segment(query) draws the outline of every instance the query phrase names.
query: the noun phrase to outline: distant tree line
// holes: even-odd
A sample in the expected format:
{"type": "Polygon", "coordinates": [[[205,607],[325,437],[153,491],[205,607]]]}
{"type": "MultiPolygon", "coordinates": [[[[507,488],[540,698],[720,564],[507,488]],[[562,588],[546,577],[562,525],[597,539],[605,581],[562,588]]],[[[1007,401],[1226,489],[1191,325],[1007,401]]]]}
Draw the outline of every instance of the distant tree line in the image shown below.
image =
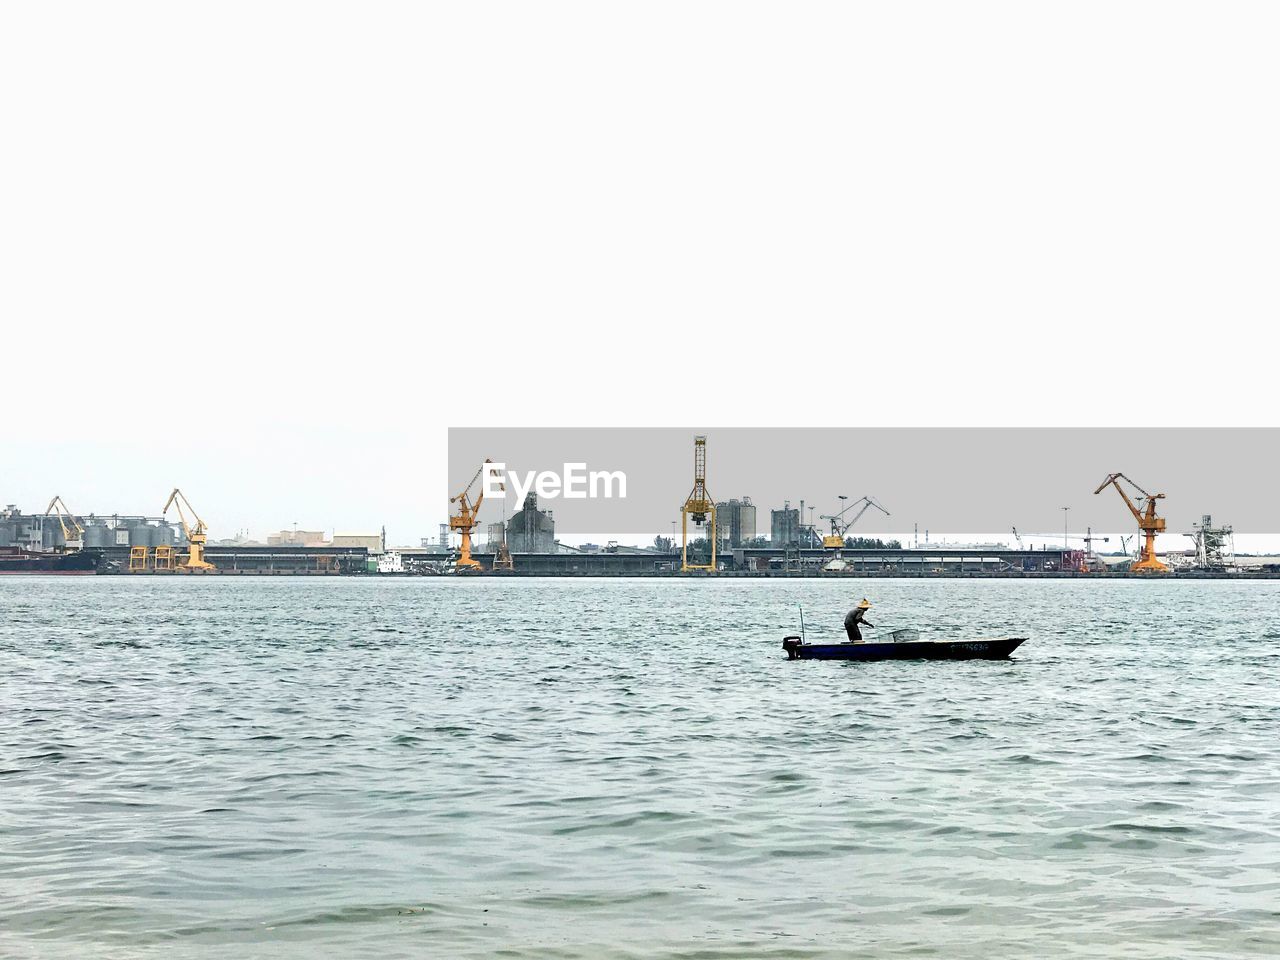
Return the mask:
{"type": "Polygon", "coordinates": [[[845,537],[845,547],[853,549],[901,549],[901,541],[894,540],[885,541],[879,538],[851,537],[845,537]]]}

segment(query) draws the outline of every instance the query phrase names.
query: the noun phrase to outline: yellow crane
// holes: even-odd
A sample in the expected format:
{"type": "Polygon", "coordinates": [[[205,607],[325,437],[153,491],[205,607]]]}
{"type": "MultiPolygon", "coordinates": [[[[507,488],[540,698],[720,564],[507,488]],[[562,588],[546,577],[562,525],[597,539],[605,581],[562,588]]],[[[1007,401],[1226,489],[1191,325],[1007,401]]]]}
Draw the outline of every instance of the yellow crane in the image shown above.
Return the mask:
{"type": "Polygon", "coordinates": [[[167,500],[161,516],[166,518],[168,509],[172,506],[176,507],[184,534],[189,544],[189,552],[185,560],[178,564],[178,569],[188,571],[202,571],[215,570],[216,566],[204,559],[204,552],[207,541],[207,527],[180,489],[175,487],[167,500]],[[187,517],[188,511],[196,525],[191,526],[187,517]]]}
{"type": "Polygon", "coordinates": [[[479,496],[473,504],[470,499],[470,490],[477,480],[492,461],[487,457],[463,491],[450,498],[450,503],[458,503],[458,514],[450,516],[450,529],[459,532],[461,536],[461,544],[459,556],[455,566],[459,570],[480,570],[482,565],[471,555],[471,535],[478,523],[477,515],[484,498],[484,487],[482,483],[479,496]]]}
{"type": "Polygon", "coordinates": [[[1111,473],[1094,492],[1099,495],[1108,485],[1113,485],[1134,517],[1144,537],[1138,559],[1129,568],[1136,572],[1168,572],[1169,567],[1158,559],[1155,552],[1155,536],[1166,529],[1166,520],[1156,515],[1156,500],[1165,498],[1165,493],[1150,494],[1122,473],[1111,473]],[[1145,506],[1141,507],[1135,504],[1121,484],[1122,480],[1135,490],[1140,501],[1145,500],[1145,506]]]}
{"type": "Polygon", "coordinates": [[[715,571],[716,567],[717,530],[715,505],[706,488],[706,436],[699,435],[694,438],[694,485],[681,510],[682,518],[682,571],[699,570],[715,571]],[[708,538],[710,542],[710,559],[708,564],[691,564],[688,560],[688,521],[691,516],[696,526],[708,522],[708,538]]]}
{"type": "Polygon", "coordinates": [[[55,495],[51,500],[46,510],[46,516],[55,516],[59,523],[64,539],[66,550],[79,550],[83,548],[84,528],[77,518],[69,509],[59,495],[55,495]]]}

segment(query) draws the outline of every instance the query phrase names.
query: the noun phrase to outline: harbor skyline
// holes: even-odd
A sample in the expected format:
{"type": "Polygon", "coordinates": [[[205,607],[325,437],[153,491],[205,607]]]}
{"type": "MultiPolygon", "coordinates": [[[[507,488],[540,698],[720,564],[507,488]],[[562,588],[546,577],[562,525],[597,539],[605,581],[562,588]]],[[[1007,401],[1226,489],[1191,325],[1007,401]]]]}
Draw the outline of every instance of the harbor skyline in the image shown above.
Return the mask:
{"type": "Polygon", "coordinates": [[[0,955],[43,960],[690,960],[1280,957],[1280,655],[1280,436],[1275,399],[1280,204],[1279,3],[809,0],[493,3],[62,1],[4,6],[0,115],[0,756],[4,794],[0,955]]]}
{"type": "MultiPolygon", "coordinates": [[[[801,527],[820,537],[852,498],[872,492],[883,502],[864,520],[865,509],[847,517],[854,535],[913,544],[1054,542],[1060,535],[1064,548],[1091,540],[1122,543],[1134,533],[1122,499],[1092,489],[1103,470],[1123,465],[1159,493],[1162,525],[1155,542],[1161,550],[1179,551],[1210,514],[1233,529],[1243,552],[1269,552],[1280,548],[1280,509],[1268,492],[1275,472],[1271,451],[1280,446],[1280,430],[1163,428],[713,428],[704,435],[695,428],[449,428],[449,490],[456,492],[466,478],[483,495],[476,537],[530,503],[554,519],[556,540],[569,546],[613,541],[642,547],[678,531],[680,497],[689,484],[689,444],[696,434],[707,441],[710,491],[721,505],[748,504],[752,529],[742,538],[786,543],[801,527]],[[791,534],[779,537],[778,517],[789,510],[791,534]]],[[[299,528],[317,542],[331,537],[381,537],[383,545],[412,546],[435,540],[453,510],[446,502],[419,500],[406,517],[403,506],[374,501],[379,489],[367,485],[338,502],[319,504],[320,484],[301,489],[286,472],[260,473],[252,449],[213,464],[211,474],[235,478],[230,502],[211,499],[207,487],[192,489],[216,544],[288,541],[299,528]],[[271,477],[300,494],[272,508],[271,477]],[[265,515],[264,503],[276,513],[267,523],[250,525],[243,517],[265,515]]],[[[104,469],[90,477],[74,473],[54,491],[82,517],[158,516],[160,509],[135,506],[137,490],[113,504],[101,504],[104,469]]],[[[46,474],[59,466],[54,456],[35,465],[46,474]]],[[[38,502],[17,504],[28,516],[43,511],[38,502]]],[[[371,444],[369,462],[382,462],[371,444]]],[[[388,445],[389,457],[405,453],[388,445]]],[[[695,525],[690,536],[707,536],[695,525]]]]}

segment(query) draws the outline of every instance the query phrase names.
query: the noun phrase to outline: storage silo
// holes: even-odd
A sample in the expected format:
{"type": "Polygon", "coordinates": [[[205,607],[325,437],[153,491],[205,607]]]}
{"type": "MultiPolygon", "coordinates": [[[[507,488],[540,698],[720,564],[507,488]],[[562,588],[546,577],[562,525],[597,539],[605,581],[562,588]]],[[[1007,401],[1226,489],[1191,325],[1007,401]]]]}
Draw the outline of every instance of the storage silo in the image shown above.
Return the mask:
{"type": "Polygon", "coordinates": [[[740,500],[736,498],[716,504],[718,537],[732,548],[738,548],[756,536],[756,509],[749,497],[745,497],[740,500]]]}
{"type": "Polygon", "coordinates": [[[84,538],[84,545],[86,549],[104,549],[112,545],[112,532],[101,520],[90,523],[85,529],[84,538]]]}
{"type": "Polygon", "coordinates": [[[153,547],[154,528],[145,522],[139,522],[130,526],[129,531],[129,543],[130,547],[153,547]]]}

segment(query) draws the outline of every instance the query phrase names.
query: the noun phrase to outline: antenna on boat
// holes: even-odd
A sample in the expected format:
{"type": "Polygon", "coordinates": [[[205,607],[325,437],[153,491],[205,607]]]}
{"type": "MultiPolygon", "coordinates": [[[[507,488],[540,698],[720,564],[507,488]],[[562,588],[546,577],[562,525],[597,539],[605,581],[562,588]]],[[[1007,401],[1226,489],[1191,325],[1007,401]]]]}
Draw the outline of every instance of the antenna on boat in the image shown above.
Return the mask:
{"type": "Polygon", "coordinates": [[[798,604],[799,609],[801,630],[802,631],[801,636],[802,643],[806,642],[805,633],[805,628],[803,610],[803,603],[798,604]]]}

